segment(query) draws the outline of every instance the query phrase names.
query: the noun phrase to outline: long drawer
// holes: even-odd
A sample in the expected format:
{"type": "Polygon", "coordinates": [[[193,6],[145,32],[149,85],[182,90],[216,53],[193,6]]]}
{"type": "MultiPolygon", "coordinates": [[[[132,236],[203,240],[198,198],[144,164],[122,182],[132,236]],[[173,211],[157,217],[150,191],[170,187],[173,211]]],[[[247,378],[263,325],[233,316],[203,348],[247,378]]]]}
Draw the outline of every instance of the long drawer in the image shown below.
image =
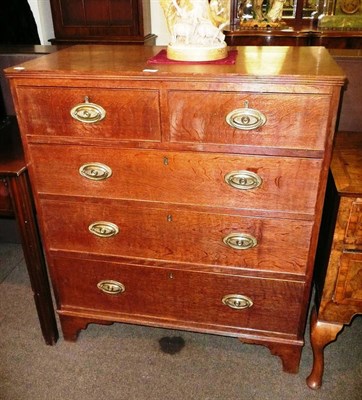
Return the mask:
{"type": "Polygon", "coordinates": [[[46,137],[62,136],[67,137],[77,137],[85,139],[113,139],[118,140],[161,141],[159,101],[159,90],[123,89],[112,89],[51,87],[45,88],[19,87],[17,92],[21,103],[26,105],[26,117],[22,122],[24,131],[29,135],[42,135],[46,137]]]}
{"type": "Polygon", "coordinates": [[[253,209],[314,215],[320,170],[322,161],[317,159],[278,157],[247,156],[201,153],[102,148],[95,148],[90,146],[30,145],[30,154],[37,190],[40,194],[57,194],[115,199],[139,200],[146,201],[239,209],[253,209]]]}
{"type": "Polygon", "coordinates": [[[44,228],[44,237],[50,249],[54,251],[58,250],[99,254],[174,262],[236,267],[262,271],[271,271],[304,275],[312,227],[312,222],[263,218],[256,218],[182,210],[151,207],[142,207],[135,205],[121,205],[116,202],[106,203],[65,202],[48,200],[42,200],[41,205],[44,228]]]}
{"type": "Polygon", "coordinates": [[[274,147],[299,149],[322,150],[325,145],[325,135],[328,118],[321,119],[319,115],[328,115],[330,98],[326,95],[265,93],[246,93],[195,91],[169,90],[167,98],[168,102],[167,121],[164,131],[170,134],[170,142],[195,143],[208,143],[274,147]]]}
{"type": "Polygon", "coordinates": [[[280,332],[293,335],[297,332],[304,284],[291,281],[229,276],[220,274],[201,273],[186,271],[178,271],[166,268],[157,268],[66,258],[53,258],[51,266],[53,278],[56,283],[56,295],[60,312],[64,311],[81,313],[98,312],[101,317],[105,315],[112,318],[127,318],[129,322],[150,319],[157,319],[177,325],[208,324],[215,329],[232,331],[238,328],[280,332]]]}

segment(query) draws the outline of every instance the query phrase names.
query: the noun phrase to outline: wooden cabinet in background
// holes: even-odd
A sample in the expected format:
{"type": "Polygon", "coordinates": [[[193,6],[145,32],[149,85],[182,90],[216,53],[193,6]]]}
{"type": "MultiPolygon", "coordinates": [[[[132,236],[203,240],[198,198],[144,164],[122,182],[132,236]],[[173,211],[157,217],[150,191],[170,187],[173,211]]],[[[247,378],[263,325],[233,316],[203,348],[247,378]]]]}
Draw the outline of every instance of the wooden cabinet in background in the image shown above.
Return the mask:
{"type": "Polygon", "coordinates": [[[150,0],[75,0],[71,1],[59,0],[50,0],[55,36],[55,38],[50,40],[51,44],[67,45],[83,43],[99,43],[110,44],[114,43],[123,44],[144,44],[151,45],[155,44],[156,36],[151,33],[150,0]]]}

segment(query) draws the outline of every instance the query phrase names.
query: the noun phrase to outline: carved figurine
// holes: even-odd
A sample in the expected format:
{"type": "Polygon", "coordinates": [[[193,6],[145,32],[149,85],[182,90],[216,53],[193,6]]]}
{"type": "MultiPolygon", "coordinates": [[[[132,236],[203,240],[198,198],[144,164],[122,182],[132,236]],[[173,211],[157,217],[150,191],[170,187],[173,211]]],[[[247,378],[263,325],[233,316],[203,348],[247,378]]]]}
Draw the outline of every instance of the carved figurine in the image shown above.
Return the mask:
{"type": "Polygon", "coordinates": [[[167,53],[169,58],[183,60],[200,61],[225,58],[227,54],[226,49],[225,36],[222,31],[225,26],[229,23],[229,16],[227,7],[224,7],[225,0],[209,0],[160,0],[161,7],[163,8],[171,38],[167,53]]]}

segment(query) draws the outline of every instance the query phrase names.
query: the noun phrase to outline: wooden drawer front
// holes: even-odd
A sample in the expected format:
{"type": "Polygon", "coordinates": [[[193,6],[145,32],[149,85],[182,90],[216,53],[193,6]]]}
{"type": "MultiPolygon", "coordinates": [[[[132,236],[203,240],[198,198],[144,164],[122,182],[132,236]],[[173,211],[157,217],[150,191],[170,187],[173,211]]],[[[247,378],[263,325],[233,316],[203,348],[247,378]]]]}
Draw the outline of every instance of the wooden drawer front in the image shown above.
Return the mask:
{"type": "Polygon", "coordinates": [[[348,219],[346,232],[345,237],[345,243],[350,245],[354,245],[362,251],[362,198],[352,200],[350,207],[350,214],[348,219]]]}
{"type": "Polygon", "coordinates": [[[261,270],[301,274],[305,273],[306,263],[312,226],[312,222],[245,217],[177,210],[169,211],[165,209],[126,206],[117,204],[89,203],[90,204],[43,200],[42,205],[42,216],[45,227],[45,236],[51,250],[75,251],[128,257],[210,265],[233,266],[261,270]],[[97,221],[104,221],[109,224],[100,224],[105,230],[112,229],[114,223],[120,231],[111,237],[100,237],[90,232],[89,227],[97,221]]]}
{"type": "Polygon", "coordinates": [[[347,252],[342,254],[340,261],[340,265],[337,282],[334,301],[338,303],[354,305],[358,305],[360,307],[359,312],[361,311],[362,301],[362,253],[347,252]]]}
{"type": "Polygon", "coordinates": [[[341,195],[340,200],[334,235],[334,248],[340,251],[357,251],[362,252],[362,198],[349,197],[341,195]]]}
{"type": "Polygon", "coordinates": [[[33,145],[31,149],[31,157],[34,161],[32,167],[36,175],[37,191],[41,193],[94,197],[105,197],[115,199],[130,199],[161,202],[241,209],[257,209],[314,215],[321,160],[274,157],[261,157],[200,153],[135,150],[122,150],[74,146],[59,146],[33,145]],[[245,170],[257,174],[261,179],[261,185],[255,189],[241,190],[233,187],[226,183],[225,178],[229,173],[245,170]],[[82,177],[79,173],[79,169],[82,165],[95,162],[105,164],[113,170],[111,177],[101,181],[95,181],[82,177]]]}
{"type": "MultiPolygon", "coordinates": [[[[266,94],[201,92],[169,91],[168,96],[168,124],[164,131],[170,132],[170,141],[175,142],[186,142],[228,144],[319,150],[324,149],[326,126],[328,118],[330,100],[328,96],[301,94],[266,94]],[[244,102],[248,102],[248,107],[261,112],[266,118],[265,124],[258,128],[250,130],[242,130],[231,127],[226,121],[227,115],[234,110],[246,107],[244,102]]],[[[250,122],[256,120],[252,115],[250,122]]]]}
{"type": "Polygon", "coordinates": [[[61,310],[77,310],[84,313],[85,309],[111,314],[128,316],[130,322],[148,318],[161,318],[164,322],[168,320],[175,324],[187,322],[191,325],[196,323],[212,325],[214,330],[223,327],[227,328],[234,327],[246,328],[295,334],[297,330],[304,285],[300,282],[241,277],[165,269],[102,262],[97,261],[57,258],[52,261],[52,273],[56,283],[56,295],[61,310]],[[254,305],[243,309],[234,309],[223,304],[222,299],[229,294],[247,296],[254,305]],[[123,285],[124,292],[117,294],[106,294],[97,287],[100,282],[109,280],[117,282],[123,285]]]}
{"type": "Polygon", "coordinates": [[[18,93],[20,103],[27,105],[22,122],[22,130],[31,135],[43,135],[47,137],[55,136],[88,138],[147,141],[160,141],[161,134],[160,127],[159,94],[157,90],[122,89],[68,88],[42,88],[20,87],[18,93]],[[81,122],[73,118],[70,113],[75,106],[84,102],[87,95],[89,102],[102,106],[106,113],[105,118],[97,122],[91,123],[81,122]]]}

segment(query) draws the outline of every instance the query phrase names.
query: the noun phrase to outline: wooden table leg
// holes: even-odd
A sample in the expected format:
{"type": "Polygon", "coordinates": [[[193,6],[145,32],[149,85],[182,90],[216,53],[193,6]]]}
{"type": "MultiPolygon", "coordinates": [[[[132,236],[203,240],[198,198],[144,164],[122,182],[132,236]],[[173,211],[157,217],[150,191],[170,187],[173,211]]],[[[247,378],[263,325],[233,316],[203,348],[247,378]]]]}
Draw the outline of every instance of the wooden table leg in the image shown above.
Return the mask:
{"type": "Polygon", "coordinates": [[[319,322],[315,306],[312,311],[311,318],[311,344],[313,352],[313,367],[311,372],[307,379],[307,385],[312,389],[316,389],[320,388],[322,384],[322,380],[324,369],[324,348],[331,342],[336,339],[337,335],[342,329],[344,325],[342,324],[336,324],[320,321],[319,322]]]}
{"type": "Polygon", "coordinates": [[[48,277],[47,270],[37,225],[34,208],[32,194],[29,183],[27,171],[25,169],[20,175],[6,177],[15,214],[21,237],[24,255],[25,260],[29,276],[42,333],[46,344],[50,345],[54,345],[59,338],[48,277]]]}

